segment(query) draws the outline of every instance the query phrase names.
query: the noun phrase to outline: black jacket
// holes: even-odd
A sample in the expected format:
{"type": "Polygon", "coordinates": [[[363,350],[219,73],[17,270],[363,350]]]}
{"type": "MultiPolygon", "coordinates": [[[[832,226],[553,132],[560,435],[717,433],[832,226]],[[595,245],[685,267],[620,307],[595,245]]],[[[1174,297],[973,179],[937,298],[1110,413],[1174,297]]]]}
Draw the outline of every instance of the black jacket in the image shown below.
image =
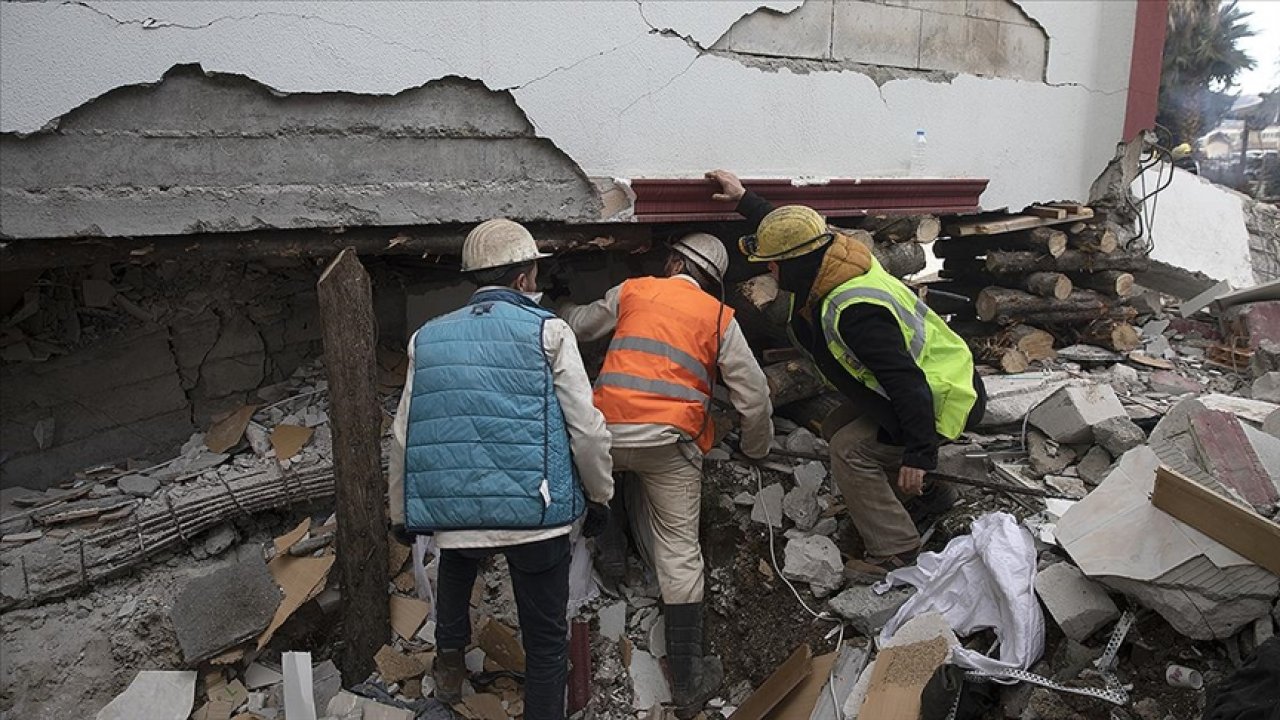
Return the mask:
{"type": "MultiPolygon", "coordinates": [[[[928,470],[936,469],[938,444],[943,440],[937,433],[931,391],[923,371],[909,354],[898,321],[888,309],[867,303],[856,303],[841,313],[838,331],[845,344],[856,351],[858,358],[875,377],[885,391],[888,399],[872,391],[849,374],[830,351],[821,328],[795,313],[791,319],[791,329],[800,345],[812,356],[819,369],[849,400],[855,402],[880,424],[882,442],[904,446],[903,465],[928,470]]],[[[748,190],[737,206],[737,212],[747,218],[753,228],[774,208],[769,202],[748,190]]],[[[969,416],[968,427],[975,426],[985,412],[985,392],[980,378],[975,371],[974,382],[978,398],[969,416]]],[[[811,285],[814,277],[810,276],[806,287],[811,285]]],[[[816,276],[816,264],[811,271],[816,276]]]]}

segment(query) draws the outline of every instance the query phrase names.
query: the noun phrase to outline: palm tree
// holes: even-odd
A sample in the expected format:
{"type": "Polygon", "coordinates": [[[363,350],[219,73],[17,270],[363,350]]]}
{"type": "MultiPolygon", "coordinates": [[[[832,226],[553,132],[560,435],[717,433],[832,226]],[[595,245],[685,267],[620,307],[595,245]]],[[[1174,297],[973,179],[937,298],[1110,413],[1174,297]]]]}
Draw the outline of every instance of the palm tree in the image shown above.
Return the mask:
{"type": "Polygon", "coordinates": [[[1173,133],[1172,145],[1186,142],[1194,145],[1202,134],[1215,126],[1230,107],[1232,100],[1229,93],[1239,72],[1255,67],[1254,60],[1237,46],[1240,40],[1256,33],[1246,22],[1251,14],[1240,9],[1237,0],[1171,0],[1165,41],[1157,121],[1173,133]]]}

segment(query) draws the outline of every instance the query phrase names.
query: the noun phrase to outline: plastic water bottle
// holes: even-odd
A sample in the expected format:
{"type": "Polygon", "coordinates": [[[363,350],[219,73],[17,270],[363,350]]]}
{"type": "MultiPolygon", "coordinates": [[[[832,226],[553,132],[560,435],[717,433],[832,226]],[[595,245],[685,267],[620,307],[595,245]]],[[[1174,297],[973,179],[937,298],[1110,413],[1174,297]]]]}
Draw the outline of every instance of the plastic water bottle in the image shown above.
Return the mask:
{"type": "Polygon", "coordinates": [[[924,177],[926,174],[927,146],[926,133],[924,129],[917,129],[916,131],[910,158],[909,177],[924,177]]]}

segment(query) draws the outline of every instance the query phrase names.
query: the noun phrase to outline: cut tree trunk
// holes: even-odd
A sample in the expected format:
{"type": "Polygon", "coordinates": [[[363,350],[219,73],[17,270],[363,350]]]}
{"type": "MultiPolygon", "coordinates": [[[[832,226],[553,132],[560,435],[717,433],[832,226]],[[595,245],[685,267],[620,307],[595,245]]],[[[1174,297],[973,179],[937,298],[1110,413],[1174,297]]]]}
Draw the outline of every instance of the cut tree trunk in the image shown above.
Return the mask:
{"type": "Polygon", "coordinates": [[[877,216],[865,218],[860,227],[872,234],[876,241],[893,243],[910,242],[925,244],[930,243],[937,239],[941,231],[941,221],[933,215],[918,215],[916,216],[877,216]]]}
{"type": "Polygon", "coordinates": [[[736,319],[751,344],[759,349],[788,346],[790,342],[786,327],[790,293],[781,292],[771,274],[762,274],[739,283],[731,288],[726,298],[727,304],[734,309],[736,319]]]}
{"type": "Polygon", "coordinates": [[[1000,322],[1006,324],[1014,319],[1030,316],[1061,312],[1077,313],[1091,310],[1100,316],[1110,307],[1104,297],[1092,291],[1082,290],[1073,291],[1067,299],[1042,298],[1016,289],[993,286],[985,289],[980,293],[976,301],[977,314],[980,320],[1000,322]]]}
{"type": "Polygon", "coordinates": [[[1119,246],[1119,238],[1116,232],[1105,226],[1087,228],[1082,232],[1073,236],[1070,241],[1071,247],[1084,252],[1108,254],[1115,252],[1119,246]]]}
{"type": "Polygon", "coordinates": [[[1069,250],[1056,258],[1032,252],[993,252],[988,254],[985,261],[985,268],[994,275],[1014,275],[1037,271],[1080,272],[1090,272],[1104,270],[1119,270],[1132,271],[1145,269],[1149,262],[1146,256],[1119,252],[1108,254],[1093,254],[1073,250],[1069,250]]]}
{"type": "Polygon", "coordinates": [[[1132,274],[1121,270],[1105,270],[1093,273],[1074,273],[1070,276],[1076,284],[1083,288],[1094,290],[1113,297],[1124,298],[1129,297],[1133,292],[1135,282],[1132,274]]]}
{"type": "Polygon", "coordinates": [[[763,370],[768,381],[773,405],[777,407],[816,396],[825,390],[825,382],[815,367],[806,360],[791,360],[766,366],[763,370]]]}
{"type": "Polygon", "coordinates": [[[341,672],[348,678],[365,678],[375,667],[374,656],[389,637],[389,596],[385,574],[369,570],[388,567],[388,519],[386,509],[386,487],[381,468],[381,410],[377,390],[376,327],[370,279],[353,248],[346,248],[330,263],[317,282],[326,374],[328,378],[337,512],[337,562],[342,590],[343,650],[339,657],[341,672]]]}
{"type": "Polygon", "coordinates": [[[1052,334],[1041,329],[1026,325],[1020,324],[1011,327],[1006,331],[1013,347],[1020,351],[1031,361],[1051,359],[1057,356],[1054,347],[1055,339],[1052,334]]]}
{"type": "Polygon", "coordinates": [[[1065,300],[1070,296],[1073,290],[1072,281],[1064,274],[1052,272],[1034,272],[1025,276],[1019,284],[1022,288],[1033,294],[1041,297],[1065,300]]]}
{"type": "Polygon", "coordinates": [[[895,277],[902,278],[916,273],[924,269],[927,262],[924,250],[920,244],[912,242],[896,243],[889,243],[879,242],[874,244],[873,254],[885,269],[889,273],[895,277]]]}
{"type": "Polygon", "coordinates": [[[935,244],[933,251],[939,258],[973,258],[985,255],[993,251],[1027,250],[1058,257],[1068,249],[1068,237],[1062,231],[1045,227],[1030,230],[991,236],[975,236],[943,240],[935,244]]]}
{"type": "Polygon", "coordinates": [[[1077,340],[1084,343],[1096,345],[1123,353],[1137,349],[1141,343],[1140,333],[1130,324],[1112,320],[1102,320],[1091,324],[1080,330],[1077,335],[1077,340]]]}

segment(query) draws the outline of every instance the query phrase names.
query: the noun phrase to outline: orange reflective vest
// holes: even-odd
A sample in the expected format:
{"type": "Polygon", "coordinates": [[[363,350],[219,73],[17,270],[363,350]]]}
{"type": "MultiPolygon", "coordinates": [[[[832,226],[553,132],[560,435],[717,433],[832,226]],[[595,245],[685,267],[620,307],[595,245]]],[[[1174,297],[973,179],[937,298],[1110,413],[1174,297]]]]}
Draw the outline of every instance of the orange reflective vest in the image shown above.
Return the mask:
{"type": "Polygon", "coordinates": [[[704,453],[710,449],[714,436],[714,426],[707,414],[718,360],[718,335],[721,339],[733,318],[733,311],[686,279],[678,277],[663,278],[647,277],[625,281],[620,291],[616,329],[594,390],[594,401],[609,424],[658,424],[672,426],[694,441],[704,453]]]}

